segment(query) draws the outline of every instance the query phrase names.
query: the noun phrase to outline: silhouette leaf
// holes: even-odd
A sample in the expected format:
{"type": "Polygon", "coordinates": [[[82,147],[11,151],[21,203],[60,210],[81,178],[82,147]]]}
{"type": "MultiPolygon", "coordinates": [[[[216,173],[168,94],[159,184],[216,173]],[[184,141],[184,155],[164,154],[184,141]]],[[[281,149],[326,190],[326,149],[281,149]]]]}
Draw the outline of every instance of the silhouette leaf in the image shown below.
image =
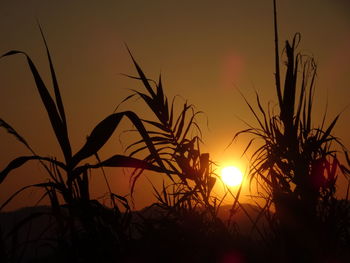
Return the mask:
{"type": "Polygon", "coordinates": [[[119,155],[115,155],[110,158],[98,164],[93,165],[89,165],[90,168],[99,168],[100,166],[109,167],[123,167],[138,168],[155,171],[157,172],[161,172],[165,171],[161,168],[157,166],[150,164],[147,162],[142,160],[127,156],[119,155]]]}
{"type": "Polygon", "coordinates": [[[63,135],[65,138],[64,140],[67,144],[65,148],[68,152],[67,151],[66,155],[71,157],[71,150],[69,142],[67,126],[66,118],[63,104],[60,92],[56,75],[53,65],[51,57],[45,37],[42,29],[39,23],[39,26],[40,32],[44,42],[49,62],[50,71],[56,100],[56,104],[61,118],[62,124],[63,135]]]}
{"type": "Polygon", "coordinates": [[[136,128],[144,140],[150,152],[154,155],[154,159],[157,161],[160,166],[164,168],[159,156],[157,156],[157,152],[141,121],[136,114],[130,111],[124,111],[126,112],[114,113],[107,117],[98,124],[93,130],[87,140],[87,141],[80,151],[75,154],[72,159],[72,163],[70,165],[71,168],[75,167],[81,160],[85,159],[98,152],[111,136],[118,125],[123,116],[128,117],[130,121],[134,124],[136,128]]]}
{"type": "Polygon", "coordinates": [[[64,169],[67,167],[62,163],[58,161],[54,160],[50,158],[38,156],[20,156],[22,157],[18,157],[10,162],[6,168],[0,172],[0,184],[1,184],[10,172],[15,169],[20,167],[28,161],[33,160],[44,160],[52,163],[64,169]]]}
{"type": "Polygon", "coordinates": [[[110,115],[103,120],[96,126],[88,137],[87,141],[83,147],[73,156],[72,161],[70,165],[71,168],[75,167],[80,161],[93,155],[99,151],[100,149],[107,141],[111,136],[123,117],[123,113],[115,113],[110,115]]]}
{"type": "Polygon", "coordinates": [[[58,188],[57,185],[57,184],[50,182],[46,183],[42,183],[30,185],[25,186],[19,189],[14,193],[2,204],[1,203],[0,209],[0,213],[4,207],[6,207],[7,204],[20,193],[29,188],[35,187],[44,188],[50,186],[52,186],[58,188]]]}
{"type": "Polygon", "coordinates": [[[323,137],[322,137],[321,141],[323,141],[329,136],[337,121],[340,115],[337,115],[335,119],[334,119],[330,125],[324,133],[323,137]]]}
{"type": "Polygon", "coordinates": [[[8,52],[1,56],[1,58],[4,57],[18,54],[22,54],[26,56],[28,64],[36,84],[37,89],[44,105],[50,120],[53,129],[62,151],[65,157],[66,161],[70,160],[70,153],[71,151],[67,136],[65,135],[64,128],[62,121],[57,111],[56,105],[48,91],[40,75],[30,57],[24,52],[20,51],[13,50],[8,52]]]}
{"type": "Polygon", "coordinates": [[[31,153],[35,155],[34,151],[33,150],[22,136],[19,135],[14,128],[2,119],[0,117],[0,127],[2,127],[6,129],[8,133],[9,133],[15,136],[15,138],[26,146],[31,152],[31,153]]]}
{"type": "Polygon", "coordinates": [[[141,80],[148,91],[151,95],[152,97],[156,97],[156,95],[153,90],[149,83],[149,82],[142,70],[134,58],[128,46],[126,46],[127,49],[129,53],[136,68],[141,80]]]}

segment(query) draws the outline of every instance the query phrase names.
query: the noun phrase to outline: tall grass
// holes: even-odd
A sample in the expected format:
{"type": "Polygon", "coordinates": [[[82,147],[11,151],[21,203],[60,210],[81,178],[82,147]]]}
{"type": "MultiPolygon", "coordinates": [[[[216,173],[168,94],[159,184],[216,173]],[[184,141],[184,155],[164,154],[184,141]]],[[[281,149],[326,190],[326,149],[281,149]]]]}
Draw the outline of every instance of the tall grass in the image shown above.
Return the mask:
{"type": "MultiPolygon", "coordinates": [[[[0,173],[0,185],[9,176],[12,171],[33,160],[39,161],[45,169],[50,181],[24,187],[13,194],[0,207],[0,211],[21,192],[29,188],[41,188],[46,192],[42,198],[49,197],[52,211],[48,214],[56,219],[57,235],[58,246],[66,245],[66,239],[70,240],[72,250],[68,256],[74,258],[79,243],[88,240],[99,247],[103,251],[113,252],[116,246],[120,245],[125,237],[127,226],[127,220],[130,208],[126,199],[110,191],[110,197],[113,209],[109,212],[96,200],[90,199],[89,180],[91,170],[106,167],[130,167],[164,172],[166,170],[152,141],[142,122],[134,112],[128,111],[114,113],[108,116],[95,126],[88,137],[86,143],[73,155],[69,137],[66,116],[53,64],[45,38],[41,31],[47,54],[54,93],[54,98],[50,93],[46,85],[43,81],[33,61],[25,52],[13,50],[1,56],[3,58],[19,54],[25,56],[36,85],[36,87],[49,119],[57,141],[64,157],[63,161],[53,157],[39,156],[21,135],[8,123],[0,118],[0,127],[5,129],[26,147],[32,155],[18,157],[13,160],[0,173]],[[150,151],[150,157],[154,161],[141,160],[128,156],[116,154],[102,161],[98,158],[98,153],[114,132],[118,126],[123,117],[128,118],[133,124],[141,136],[143,142],[150,151]],[[90,164],[87,159],[96,156],[96,163],[90,164]],[[109,239],[113,241],[108,248],[104,239],[109,239]],[[126,213],[121,214],[120,204],[126,209],[126,213]],[[102,242],[103,246],[98,244],[102,242]]],[[[31,215],[14,228],[28,224],[33,219],[31,215]]],[[[35,216],[42,216],[46,213],[40,213],[35,216]]],[[[77,261],[83,254],[79,254],[77,261]]]]}
{"type": "MultiPolygon", "coordinates": [[[[145,92],[137,90],[133,90],[133,94],[126,98],[127,100],[134,96],[140,97],[147,107],[152,111],[154,118],[150,119],[142,119],[147,131],[159,157],[167,169],[162,173],[169,177],[168,183],[163,183],[162,189],[157,189],[153,186],[154,193],[157,201],[154,205],[166,210],[169,216],[181,216],[185,213],[199,213],[201,217],[212,222],[217,220],[217,213],[222,201],[216,196],[212,194],[212,190],[218,178],[214,171],[215,169],[215,164],[210,158],[210,154],[201,152],[200,146],[202,142],[201,134],[201,130],[195,119],[203,112],[196,111],[194,106],[185,102],[178,107],[175,96],[170,102],[164,91],[161,76],[159,76],[158,82],[148,79],[143,71],[129,51],[137,70],[138,76],[127,76],[142,82],[144,87],[145,92]],[[177,107],[181,110],[177,113],[177,107]]],[[[130,157],[148,148],[143,144],[143,140],[139,140],[129,145],[126,150],[130,152],[130,157]]],[[[143,170],[138,168],[132,174],[132,191],[143,170]]],[[[145,157],[144,161],[152,164],[156,164],[156,159],[150,154],[145,157]]]]}
{"type": "MultiPolygon", "coordinates": [[[[271,221],[273,229],[276,229],[276,238],[281,240],[279,250],[291,255],[291,261],[299,259],[309,261],[331,257],[335,250],[332,239],[332,232],[338,223],[334,220],[345,220],[350,217],[344,215],[345,210],[336,212],[339,202],[336,197],[336,184],[339,174],[344,175],[349,181],[348,172],[340,162],[335,144],[340,145],[340,150],[345,149],[338,138],[332,135],[333,130],[338,120],[339,114],[327,126],[325,113],[321,124],[317,125],[313,123],[313,108],[317,67],[313,58],[296,52],[301,38],[298,32],[291,41],[286,41],[284,50],[286,70],[284,84],[282,90],[279,56],[276,10],[276,4],[274,0],[275,44],[276,71],[275,78],[279,112],[275,113],[273,109],[269,108],[265,110],[261,103],[258,95],[256,96],[257,110],[247,101],[246,101],[258,124],[236,134],[247,133],[254,135],[246,150],[250,147],[255,139],[261,139],[262,143],[252,155],[251,169],[250,174],[251,180],[257,179],[260,186],[266,194],[265,198],[274,205],[276,213],[276,220],[271,221]]],[[[348,234],[349,229],[345,225],[341,228],[348,234]]]]}

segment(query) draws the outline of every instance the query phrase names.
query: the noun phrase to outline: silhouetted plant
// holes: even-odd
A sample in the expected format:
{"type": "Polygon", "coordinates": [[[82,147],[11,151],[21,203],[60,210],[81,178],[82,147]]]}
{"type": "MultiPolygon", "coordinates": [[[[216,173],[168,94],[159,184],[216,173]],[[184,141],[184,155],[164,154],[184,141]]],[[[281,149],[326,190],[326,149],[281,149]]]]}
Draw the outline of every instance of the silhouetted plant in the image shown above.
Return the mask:
{"type": "Polygon", "coordinates": [[[326,127],[325,123],[326,113],[320,126],[315,127],[312,121],[313,98],[315,90],[316,71],[317,67],[312,57],[306,56],[295,52],[301,37],[299,33],[294,36],[292,42],[286,41],[284,50],[286,57],[286,71],[283,91],[280,82],[280,74],[276,11],[275,5],[275,29],[276,89],[279,113],[275,113],[270,107],[265,111],[260,102],[259,95],[256,96],[258,110],[254,110],[253,106],[247,101],[248,106],[258,122],[258,127],[251,127],[236,134],[248,133],[254,136],[248,145],[245,151],[249,148],[255,139],[261,139],[262,143],[252,155],[251,172],[250,170],[251,181],[255,178],[260,186],[267,194],[267,200],[271,199],[275,207],[278,226],[278,238],[282,238],[286,249],[292,250],[297,247],[299,251],[295,257],[306,257],[302,260],[314,260],[327,255],[327,244],[330,240],[329,232],[330,222],[325,217],[335,200],[336,184],[339,172],[344,171],[344,166],[340,165],[334,143],[344,148],[340,141],[331,134],[338,119],[339,115],[326,127]]]}
{"type": "MultiPolygon", "coordinates": [[[[175,96],[170,103],[164,92],[161,77],[158,82],[148,79],[138,64],[130,53],[138,73],[137,77],[127,75],[127,76],[141,81],[145,88],[146,92],[133,90],[133,94],[126,98],[123,102],[134,96],[138,96],[143,100],[154,115],[155,119],[142,119],[147,131],[159,157],[167,169],[162,173],[169,176],[168,184],[163,181],[162,189],[158,189],[153,186],[154,193],[157,201],[152,205],[160,208],[163,212],[160,218],[157,219],[160,225],[166,225],[170,222],[178,224],[178,228],[189,222],[190,218],[197,218],[203,227],[207,232],[214,231],[212,228],[222,228],[224,226],[217,216],[218,210],[222,201],[218,197],[211,193],[217,178],[213,168],[214,164],[209,157],[209,153],[202,153],[200,149],[201,139],[201,131],[196,121],[196,116],[202,113],[195,110],[194,105],[189,105],[186,101],[182,106],[180,112],[176,114],[175,96]]],[[[144,140],[139,140],[129,145],[126,150],[131,152],[130,157],[148,148],[142,144],[144,140]]],[[[142,169],[136,169],[132,175],[132,192],[139,177],[143,171],[142,169]]],[[[156,161],[152,155],[147,155],[143,160],[149,163],[155,163],[156,161]]],[[[154,221],[151,225],[155,225],[154,221]]]]}
{"type": "MultiPolygon", "coordinates": [[[[0,119],[0,127],[5,129],[29,149],[32,155],[18,157],[9,163],[7,167],[0,172],[0,184],[6,179],[10,172],[32,160],[39,160],[49,175],[49,182],[26,186],[16,192],[1,205],[0,211],[16,196],[21,192],[32,187],[40,188],[45,190],[45,196],[49,197],[52,211],[50,215],[55,217],[58,228],[58,240],[62,241],[70,235],[72,242],[76,245],[86,239],[95,244],[102,242],[99,248],[103,250],[106,245],[111,244],[111,251],[115,251],[114,246],[123,241],[127,226],[125,222],[130,215],[130,208],[126,199],[110,191],[110,196],[113,206],[111,211],[102,206],[97,200],[92,200],[89,191],[89,182],[90,170],[105,167],[129,167],[147,169],[164,172],[165,168],[142,122],[134,112],[129,111],[114,113],[106,117],[92,130],[85,144],[73,155],[69,138],[65,112],[56,76],[50,54],[44,37],[41,30],[48,57],[54,94],[54,99],[50,94],[31,58],[25,52],[13,50],[6,53],[1,58],[18,54],[23,54],[26,58],[42,102],[48,115],[50,122],[64,157],[64,161],[60,161],[55,158],[40,156],[36,154],[23,137],[18,134],[15,129],[4,120],[0,119]],[[99,160],[98,153],[114,132],[123,117],[128,118],[136,128],[150,152],[154,164],[131,157],[117,154],[103,161],[99,160]],[[96,164],[81,163],[93,155],[97,160],[96,164]],[[118,201],[123,205],[126,212],[122,214],[118,206],[118,201]],[[112,239],[113,242],[104,242],[104,239],[112,239]]],[[[28,217],[20,225],[25,225],[31,221],[33,217],[28,217]]]]}

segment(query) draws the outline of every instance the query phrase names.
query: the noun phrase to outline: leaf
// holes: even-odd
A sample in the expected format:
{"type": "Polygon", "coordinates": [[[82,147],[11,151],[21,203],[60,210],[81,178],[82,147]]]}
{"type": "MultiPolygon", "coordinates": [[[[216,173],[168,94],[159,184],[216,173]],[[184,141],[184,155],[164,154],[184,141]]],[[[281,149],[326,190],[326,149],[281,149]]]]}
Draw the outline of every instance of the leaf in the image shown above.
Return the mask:
{"type": "Polygon", "coordinates": [[[178,141],[179,140],[181,135],[182,131],[185,121],[186,113],[189,107],[185,102],[184,107],[184,109],[182,111],[180,117],[179,115],[180,121],[178,127],[175,127],[176,133],[175,137],[178,141]]]}
{"type": "Polygon", "coordinates": [[[28,161],[33,160],[44,160],[52,163],[64,169],[66,169],[66,166],[62,163],[58,161],[54,160],[50,158],[38,156],[21,156],[11,161],[8,165],[4,170],[0,172],[0,184],[1,184],[10,172],[15,169],[20,167],[28,161]]]}
{"type": "MultiPolygon", "coordinates": [[[[192,125],[196,125],[195,121],[194,120],[196,116],[197,115],[203,112],[195,112],[197,113],[193,114],[187,125],[187,127],[185,131],[182,136],[182,141],[185,140],[188,133],[192,125]]],[[[198,126],[197,126],[199,130],[200,130],[198,126]]]]}
{"type": "Polygon", "coordinates": [[[21,188],[11,195],[0,207],[0,212],[2,211],[4,207],[10,203],[13,199],[14,198],[20,193],[29,188],[34,187],[45,188],[49,186],[52,187],[58,188],[56,184],[50,182],[48,183],[42,183],[30,185],[25,186],[21,188]]]}
{"type": "Polygon", "coordinates": [[[335,119],[334,119],[330,125],[324,133],[322,138],[321,140],[323,141],[329,136],[337,121],[340,115],[337,115],[335,119]]]}
{"type": "MultiPolygon", "coordinates": [[[[118,195],[114,193],[111,193],[111,197],[114,199],[116,199],[123,205],[127,212],[128,210],[129,212],[130,208],[129,203],[127,199],[123,196],[118,195]]],[[[120,212],[119,208],[118,207],[118,212],[120,212]]],[[[125,216],[125,213],[124,214],[125,216]]]]}
{"type": "Polygon", "coordinates": [[[153,171],[156,172],[164,173],[173,174],[173,172],[164,168],[151,164],[149,162],[135,158],[127,156],[121,155],[115,155],[103,161],[99,162],[96,164],[88,164],[81,166],[75,168],[72,173],[72,177],[68,180],[73,181],[78,176],[83,173],[89,169],[94,169],[104,167],[114,167],[133,168],[153,171]]]}
{"type": "Polygon", "coordinates": [[[255,141],[255,138],[251,139],[245,148],[241,156],[241,159],[243,157],[250,147],[253,142],[255,141]]]}
{"type": "MultiPolygon", "coordinates": [[[[295,119],[295,126],[298,127],[301,114],[301,110],[303,106],[304,102],[304,99],[306,87],[306,68],[305,68],[306,66],[304,65],[302,76],[302,80],[301,89],[299,96],[299,101],[297,109],[297,111],[295,119]]],[[[295,74],[297,74],[296,72],[295,74]]]]}
{"type": "Polygon", "coordinates": [[[275,74],[276,88],[279,104],[281,108],[282,105],[282,97],[280,79],[280,74],[279,55],[278,36],[277,17],[277,11],[276,4],[276,0],[274,0],[273,5],[274,3],[274,27],[275,45],[275,67],[276,72],[275,74]]]}
{"type": "Polygon", "coordinates": [[[169,128],[171,128],[173,123],[174,111],[174,105],[175,97],[172,99],[171,108],[169,120],[169,128]]]}
{"type": "Polygon", "coordinates": [[[281,108],[281,112],[280,116],[284,123],[287,130],[288,131],[292,126],[293,117],[294,111],[295,93],[294,72],[294,46],[290,46],[289,42],[287,40],[285,48],[287,55],[287,70],[285,78],[283,97],[283,104],[281,108]]]}
{"type": "Polygon", "coordinates": [[[159,78],[157,88],[157,96],[160,100],[160,102],[163,106],[164,102],[164,95],[162,85],[161,75],[159,75],[159,78]]]}
{"type": "Polygon", "coordinates": [[[42,79],[30,57],[24,52],[20,51],[13,50],[4,54],[0,58],[17,54],[21,54],[25,55],[32,74],[35,81],[38,92],[44,105],[50,120],[51,125],[53,129],[62,151],[67,162],[71,159],[71,150],[67,135],[64,130],[64,126],[60,117],[57,111],[56,105],[48,91],[42,79]]]}
{"type": "Polygon", "coordinates": [[[152,97],[156,97],[156,95],[153,90],[149,83],[149,82],[142,70],[134,58],[130,50],[126,44],[126,47],[129,53],[136,68],[141,80],[148,91],[152,97]]]}
{"type": "Polygon", "coordinates": [[[165,171],[161,168],[157,166],[151,164],[145,161],[131,157],[127,156],[119,155],[115,155],[110,158],[98,164],[94,165],[88,165],[89,168],[98,168],[102,166],[107,167],[125,167],[138,168],[150,170],[158,172],[163,172],[165,171]]]}
{"type": "Polygon", "coordinates": [[[115,113],[119,107],[119,106],[133,97],[137,95],[136,94],[132,94],[128,96],[124,99],[118,104],[113,112],[115,113]]]}
{"type": "Polygon", "coordinates": [[[16,139],[22,143],[30,150],[33,155],[35,155],[34,151],[33,150],[29,145],[24,138],[17,133],[15,129],[2,119],[0,117],[0,127],[2,127],[6,129],[8,133],[9,133],[15,136],[16,139]]]}
{"type": "Polygon", "coordinates": [[[157,104],[157,101],[151,97],[143,93],[139,92],[136,91],[136,92],[146,103],[156,116],[159,118],[159,110],[160,106],[158,102],[157,104]]]}
{"type": "Polygon", "coordinates": [[[142,121],[152,125],[168,133],[170,132],[170,130],[162,124],[158,123],[153,121],[147,120],[142,119],[142,121]]]}
{"type": "Polygon", "coordinates": [[[239,91],[240,94],[245,101],[249,108],[253,114],[255,118],[258,122],[261,128],[264,130],[264,127],[260,120],[258,116],[251,105],[242,93],[239,91]]]}
{"type": "Polygon", "coordinates": [[[265,128],[267,132],[271,132],[269,130],[269,126],[267,120],[265,112],[261,104],[259,96],[257,92],[256,93],[256,98],[258,106],[260,110],[263,115],[264,118],[265,128]]]}
{"type": "Polygon", "coordinates": [[[71,168],[75,167],[78,163],[84,159],[89,157],[97,153],[100,149],[107,141],[109,139],[120,122],[124,114],[122,113],[115,113],[110,115],[103,120],[96,126],[88,137],[87,141],[83,147],[72,157],[72,160],[69,166],[71,168]]]}
{"type": "Polygon", "coordinates": [[[63,127],[64,125],[64,130],[66,134],[68,141],[68,135],[66,119],[64,108],[60,92],[56,75],[53,65],[51,57],[46,40],[40,24],[38,24],[45,46],[49,62],[51,77],[53,83],[54,93],[55,91],[56,104],[59,111],[62,122],[63,127]]]}

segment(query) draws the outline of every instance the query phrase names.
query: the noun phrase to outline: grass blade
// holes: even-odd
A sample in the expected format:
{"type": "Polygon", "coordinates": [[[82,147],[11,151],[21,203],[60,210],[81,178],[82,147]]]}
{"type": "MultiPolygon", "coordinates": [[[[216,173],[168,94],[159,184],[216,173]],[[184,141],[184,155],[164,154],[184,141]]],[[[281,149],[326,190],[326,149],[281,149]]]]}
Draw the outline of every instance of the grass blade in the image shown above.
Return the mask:
{"type": "Polygon", "coordinates": [[[30,57],[24,52],[20,51],[13,50],[6,53],[0,57],[1,58],[8,56],[19,54],[25,55],[32,74],[35,81],[38,92],[44,105],[50,120],[51,125],[53,129],[67,163],[70,160],[71,156],[70,154],[71,152],[70,144],[69,143],[63,127],[61,118],[57,110],[56,105],[48,91],[38,71],[30,57]]]}
{"type": "Polygon", "coordinates": [[[64,169],[67,167],[62,163],[58,161],[54,160],[50,158],[38,156],[20,156],[22,157],[18,157],[10,162],[5,169],[0,172],[0,184],[1,184],[10,172],[15,169],[20,167],[28,161],[33,160],[43,160],[48,161],[64,169]]]}
{"type": "Polygon", "coordinates": [[[2,127],[6,129],[8,133],[9,133],[16,137],[15,138],[26,146],[30,151],[33,155],[36,155],[33,150],[22,136],[19,135],[14,128],[2,119],[0,117],[0,127],[2,127]]]}

